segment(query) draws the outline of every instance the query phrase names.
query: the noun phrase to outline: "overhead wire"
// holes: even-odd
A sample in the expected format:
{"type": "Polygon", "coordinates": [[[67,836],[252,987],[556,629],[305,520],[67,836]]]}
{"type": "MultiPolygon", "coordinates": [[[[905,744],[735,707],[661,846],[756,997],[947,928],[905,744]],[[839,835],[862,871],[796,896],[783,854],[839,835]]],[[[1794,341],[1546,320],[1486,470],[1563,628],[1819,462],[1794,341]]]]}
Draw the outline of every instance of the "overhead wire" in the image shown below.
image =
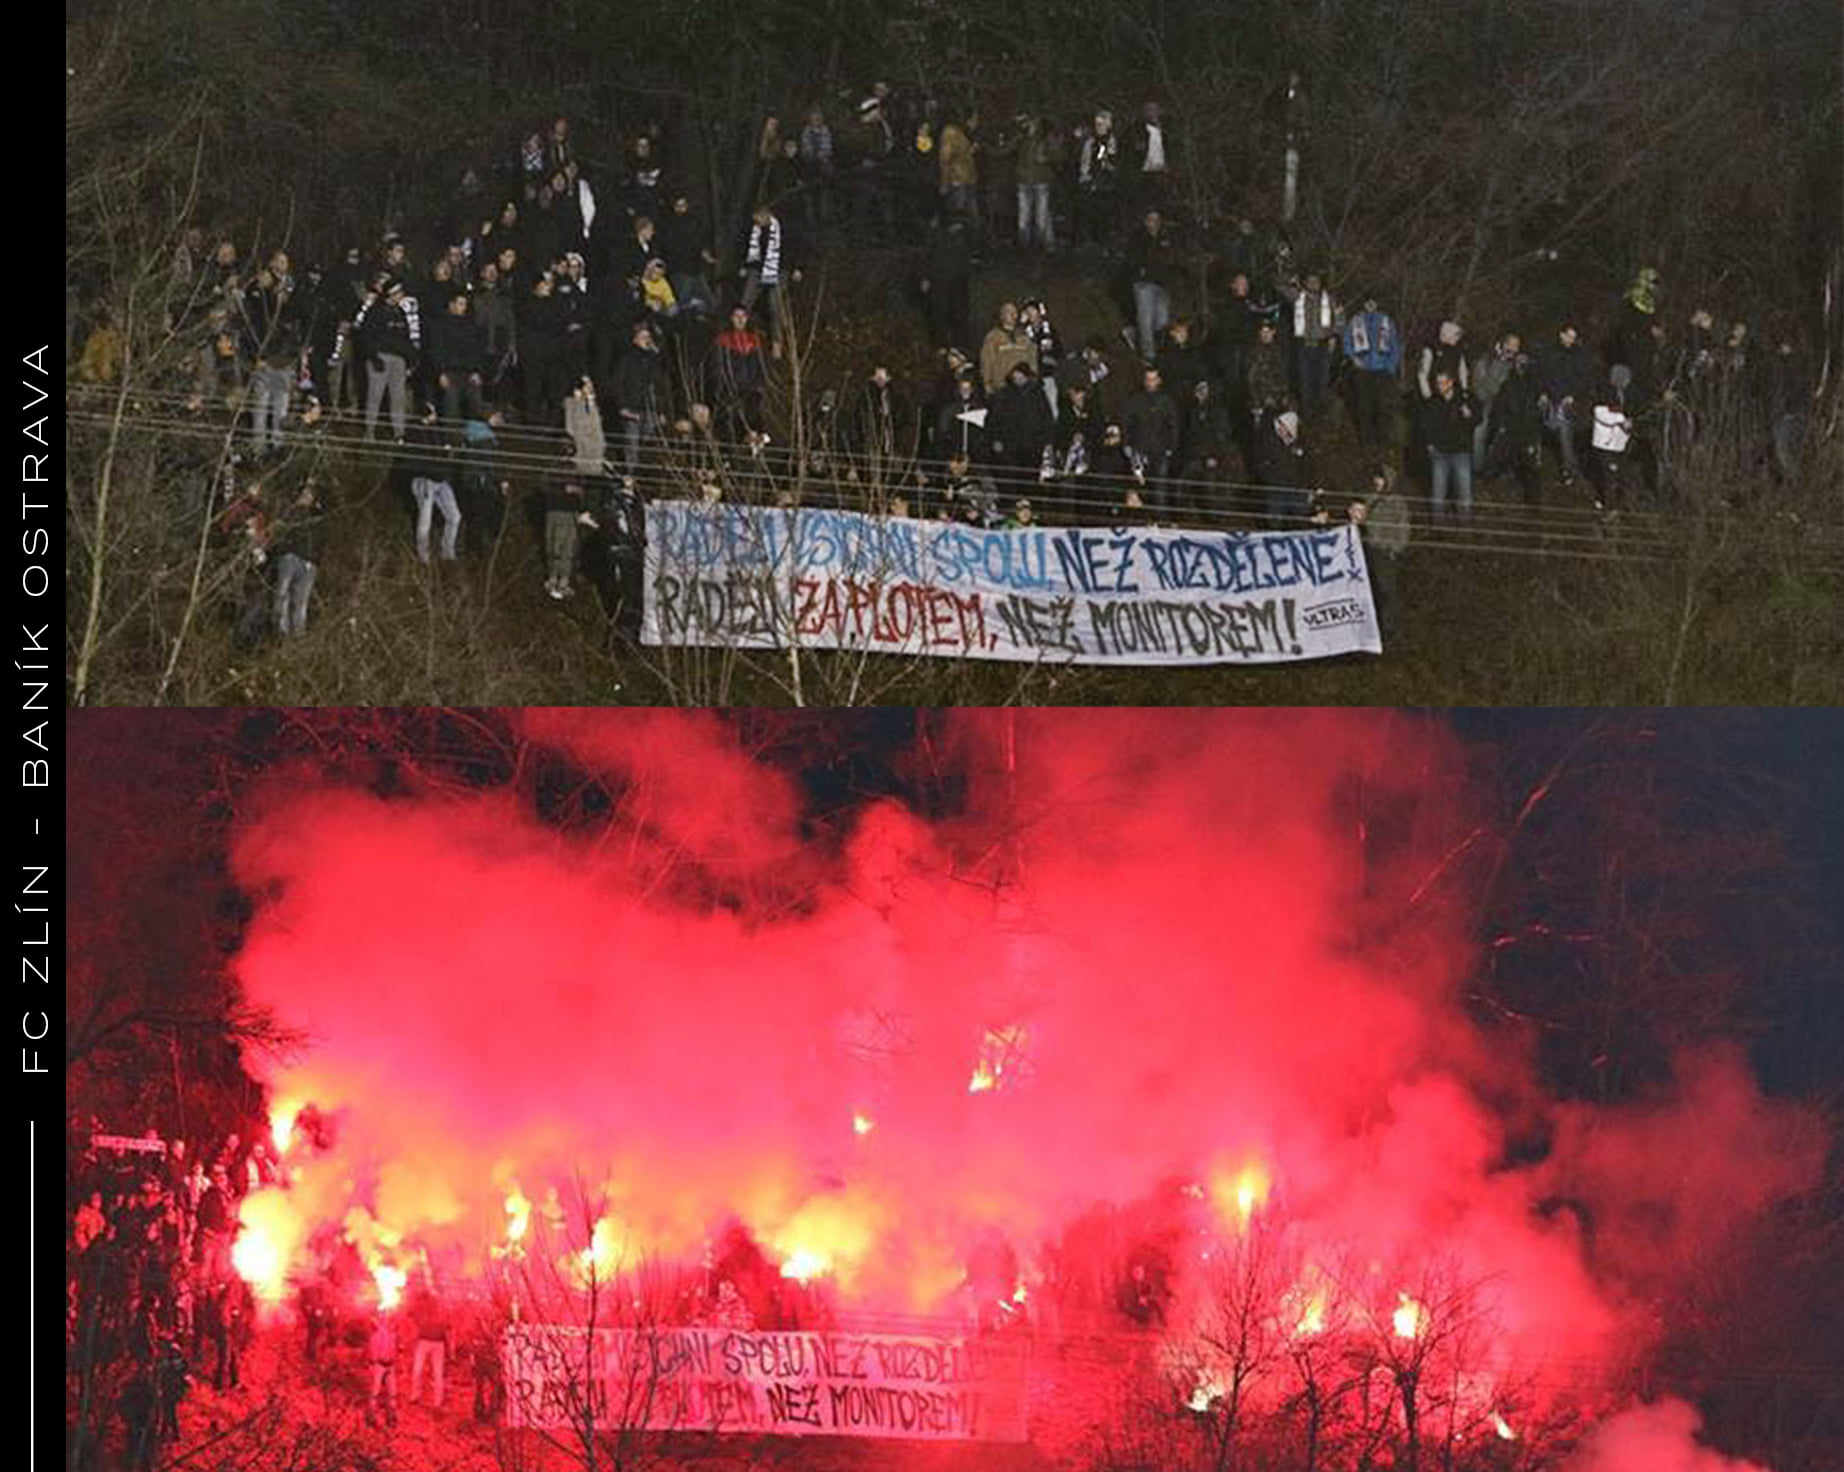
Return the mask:
{"type": "MultiPolygon", "coordinates": [[[[811,435],[804,441],[809,456],[822,451],[829,461],[869,469],[946,463],[947,454],[886,456],[848,449],[811,435]]],[[[1533,522],[1569,520],[1584,521],[1603,514],[1592,506],[1538,505],[1475,496],[1474,507],[1533,522]]],[[[1167,476],[1158,478],[1160,485],[1177,489],[1260,492],[1266,488],[1256,483],[1209,477],[1167,476]]],[[[1037,469],[980,461],[980,476],[999,485],[1037,485],[1042,479],[1037,469]]],[[[749,454],[751,448],[738,441],[705,441],[655,433],[642,436],[642,444],[683,448],[708,444],[727,452],[749,454]]],[[[523,435],[564,442],[560,427],[509,426],[495,432],[501,438],[523,435]]],[[[181,392],[135,392],[136,400],[184,407],[192,397],[181,392]]],[[[439,417],[416,421],[448,434],[459,434],[474,420],[439,417]]],[[[798,453],[795,446],[777,441],[765,445],[760,453],[769,459],[788,460],[798,453]]],[[[1668,514],[1636,508],[1626,514],[1634,521],[1665,520],[1668,514]]],[[[74,391],[114,393],[104,386],[99,389],[81,385],[74,391]]],[[[357,444],[356,436],[334,436],[334,442],[357,444]]]]}
{"type": "MultiPolygon", "coordinates": [[[[1542,507],[1477,499],[1474,516],[1422,528],[1413,545],[1430,550],[1606,562],[1664,562],[1674,560],[1662,527],[1667,515],[1638,509],[1609,515],[1593,508],[1542,507]]],[[[939,488],[940,457],[887,457],[815,443],[751,445],[700,434],[689,436],[648,432],[638,438],[643,450],[667,458],[666,471],[720,480],[727,477],[822,481],[837,490],[881,491],[885,499],[939,488]],[[870,480],[852,481],[812,465],[817,457],[825,464],[869,471],[870,480]]],[[[293,430],[289,448],[386,469],[439,456],[445,462],[502,478],[570,475],[573,446],[560,427],[496,426],[492,445],[403,443],[358,432],[356,414],[334,413],[323,428],[293,430]]],[[[1058,516],[1085,517],[1100,525],[1125,508],[1097,506],[1094,498],[1072,493],[1078,483],[1062,476],[1047,479],[1023,466],[974,465],[974,484],[1007,491],[1058,516]]],[[[236,427],[217,412],[192,411],[190,395],[157,391],[131,393],[127,426],[149,433],[224,444],[236,427]]],[[[1155,505],[1135,510],[1134,519],[1155,526],[1234,532],[1273,529],[1275,519],[1257,510],[1193,504],[1175,511],[1155,505]]],[[[1255,483],[1178,476],[1159,479],[1159,491],[1257,497],[1267,489],[1255,483]]],[[[75,422],[99,427],[116,423],[116,411],[75,409],[68,416],[75,422]]],[[[1829,528],[1806,528],[1806,535],[1824,552],[1835,549],[1829,528]]],[[[466,421],[437,419],[418,428],[457,435],[466,421]]],[[[1106,489],[1120,493],[1138,483],[1109,476],[1106,489]]],[[[619,481],[622,473],[611,465],[604,478],[619,481]]],[[[618,426],[610,451],[623,448],[618,426]]],[[[1306,528],[1320,523],[1302,519],[1292,524],[1306,528]]]]}

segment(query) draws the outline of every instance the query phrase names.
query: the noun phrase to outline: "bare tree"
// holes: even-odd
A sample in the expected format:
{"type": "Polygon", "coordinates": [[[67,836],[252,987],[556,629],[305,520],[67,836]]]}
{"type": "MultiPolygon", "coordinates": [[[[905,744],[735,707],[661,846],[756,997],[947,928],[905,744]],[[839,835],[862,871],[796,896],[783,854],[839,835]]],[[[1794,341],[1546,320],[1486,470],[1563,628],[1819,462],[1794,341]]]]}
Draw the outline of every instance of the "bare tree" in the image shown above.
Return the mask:
{"type": "Polygon", "coordinates": [[[1291,1304],[1290,1284],[1294,1265],[1276,1211],[1246,1211],[1239,1230],[1213,1243],[1200,1271],[1200,1300],[1189,1330],[1197,1363],[1186,1404],[1212,1427],[1211,1472],[1228,1472],[1239,1464],[1238,1437],[1243,1434],[1250,1392],[1283,1363],[1290,1337],[1285,1319],[1291,1304]]]}

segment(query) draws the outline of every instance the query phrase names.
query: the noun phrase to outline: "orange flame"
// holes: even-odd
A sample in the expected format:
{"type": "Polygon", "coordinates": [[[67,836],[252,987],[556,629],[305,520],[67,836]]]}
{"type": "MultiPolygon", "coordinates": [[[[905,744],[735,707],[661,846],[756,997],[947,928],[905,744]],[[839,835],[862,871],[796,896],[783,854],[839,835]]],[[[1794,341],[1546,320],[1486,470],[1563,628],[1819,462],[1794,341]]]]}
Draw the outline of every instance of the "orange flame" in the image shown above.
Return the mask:
{"type": "Polygon", "coordinates": [[[389,1263],[379,1262],[372,1265],[371,1272],[379,1294],[379,1305],[382,1310],[388,1311],[394,1309],[400,1303],[403,1291],[407,1283],[407,1274],[401,1269],[389,1263]]]}
{"type": "Polygon", "coordinates": [[[782,1277],[805,1283],[830,1271],[831,1260],[829,1255],[806,1247],[797,1247],[784,1259],[779,1271],[782,1277]]]}
{"type": "Polygon", "coordinates": [[[564,1259],[562,1265],[566,1274],[577,1287],[586,1287],[593,1283],[606,1283],[618,1273],[624,1253],[623,1231],[619,1223],[609,1216],[601,1216],[593,1226],[589,1245],[564,1259]]]}
{"type": "Polygon", "coordinates": [[[272,1138],[278,1155],[287,1153],[293,1135],[294,1125],[302,1107],[301,1101],[283,1099],[276,1101],[272,1107],[269,1116],[272,1138]]]}
{"type": "Polygon", "coordinates": [[[1270,1173],[1261,1161],[1253,1158],[1233,1171],[1221,1167],[1213,1173],[1211,1179],[1211,1193],[1220,1212],[1227,1218],[1234,1220],[1241,1231],[1247,1229],[1255,1213],[1267,1200],[1272,1184],[1270,1173]]]}
{"type": "Polygon", "coordinates": [[[303,1225],[287,1193],[271,1188],[250,1193],[239,1205],[240,1230],[231,1250],[232,1268],[250,1285],[255,1295],[267,1303],[278,1303],[287,1295],[287,1277],[291,1261],[303,1234],[303,1225]]]}
{"type": "Polygon", "coordinates": [[[848,1289],[858,1268],[874,1244],[877,1213],[873,1202],[851,1191],[826,1192],[808,1198],[792,1214],[779,1220],[773,1228],[761,1234],[764,1244],[780,1258],[782,1276],[802,1283],[825,1274],[836,1278],[848,1289]]]}
{"type": "Polygon", "coordinates": [[[525,1236],[529,1227],[532,1204],[515,1184],[503,1203],[507,1219],[506,1234],[509,1242],[518,1244],[525,1236]]]}

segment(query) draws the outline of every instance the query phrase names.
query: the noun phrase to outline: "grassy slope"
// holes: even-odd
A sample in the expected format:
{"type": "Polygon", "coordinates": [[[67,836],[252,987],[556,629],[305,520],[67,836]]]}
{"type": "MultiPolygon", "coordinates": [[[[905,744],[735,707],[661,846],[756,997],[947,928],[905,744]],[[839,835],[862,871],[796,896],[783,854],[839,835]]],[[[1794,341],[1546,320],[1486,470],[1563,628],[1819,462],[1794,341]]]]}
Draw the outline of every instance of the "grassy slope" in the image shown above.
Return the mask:
{"type": "MultiPolygon", "coordinates": [[[[1667,672],[1659,640],[1675,630],[1675,573],[1559,556],[1539,558],[1411,550],[1386,635],[1387,653],[1268,667],[1034,670],[1020,666],[878,659],[862,698],[893,704],[1361,704],[1394,705],[1651,703],[1665,698],[1667,672]]],[[[343,478],[340,515],[316,590],[313,624],[305,640],[238,658],[223,621],[203,631],[198,666],[225,674],[197,682],[183,698],[196,702],[417,704],[662,703],[677,700],[776,703],[787,699],[782,659],[737,661],[728,684],[666,682],[647,656],[611,650],[599,601],[590,594],[560,606],[544,597],[537,529],[515,508],[496,538],[470,526],[459,565],[424,569],[410,556],[408,500],[374,470],[343,478]]],[[[1766,591],[1732,587],[1698,603],[1682,644],[1679,701],[1774,704],[1835,699],[1844,679],[1836,580],[1818,584],[1794,572],[1766,591]]],[[[825,275],[826,311],[811,381],[847,383],[876,345],[899,345],[892,367],[919,381],[929,368],[913,313],[889,305],[898,262],[841,260],[825,275]]],[[[1095,333],[1117,344],[1118,315],[1102,284],[1058,261],[1047,268],[1002,259],[981,271],[972,303],[976,322],[988,321],[998,300],[1038,292],[1047,296],[1068,345],[1095,333]]],[[[1363,464],[1342,413],[1335,411],[1321,458],[1328,485],[1350,489],[1360,483],[1363,464]]],[[[1133,371],[1128,354],[1115,351],[1116,383],[1133,371]]],[[[1504,483],[1486,482],[1482,498],[1509,497],[1504,483]]]]}

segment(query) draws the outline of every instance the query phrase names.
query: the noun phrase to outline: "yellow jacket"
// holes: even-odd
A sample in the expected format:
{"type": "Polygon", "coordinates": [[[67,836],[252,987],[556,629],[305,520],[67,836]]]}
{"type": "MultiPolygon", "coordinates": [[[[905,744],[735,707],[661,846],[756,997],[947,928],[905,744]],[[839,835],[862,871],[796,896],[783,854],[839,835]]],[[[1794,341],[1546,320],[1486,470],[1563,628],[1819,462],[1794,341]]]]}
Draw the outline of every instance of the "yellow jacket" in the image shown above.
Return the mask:
{"type": "Polygon", "coordinates": [[[937,142],[941,188],[970,187],[977,183],[977,166],[972,143],[964,129],[958,123],[948,123],[941,131],[937,142]]]}

